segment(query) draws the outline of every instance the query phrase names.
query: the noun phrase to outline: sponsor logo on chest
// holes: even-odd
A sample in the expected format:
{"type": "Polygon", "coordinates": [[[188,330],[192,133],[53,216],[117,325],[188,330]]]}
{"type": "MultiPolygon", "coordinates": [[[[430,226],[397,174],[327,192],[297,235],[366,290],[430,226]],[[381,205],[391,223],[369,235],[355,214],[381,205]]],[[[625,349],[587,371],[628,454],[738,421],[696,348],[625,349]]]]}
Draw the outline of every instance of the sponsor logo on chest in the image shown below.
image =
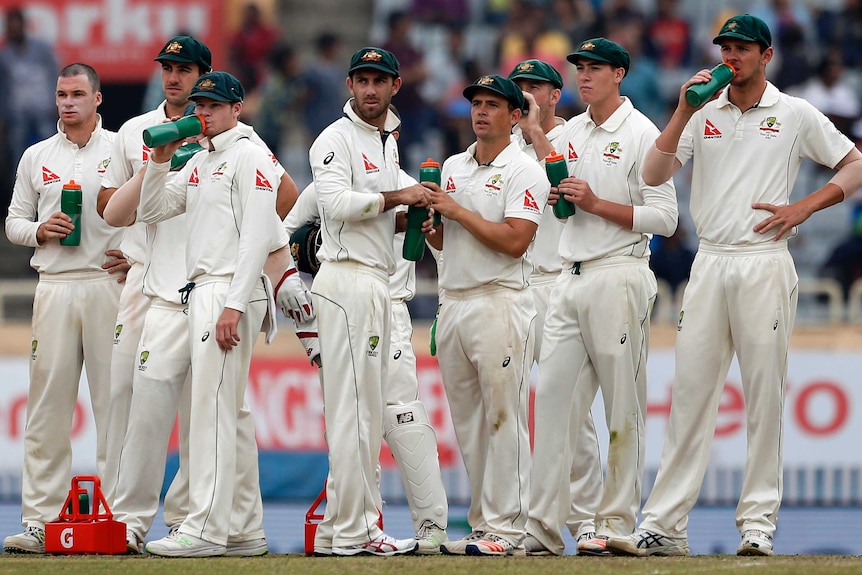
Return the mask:
{"type": "Polygon", "coordinates": [[[703,139],[717,139],[722,137],[721,131],[708,119],[705,120],[703,135],[703,139]]]}
{"type": "Polygon", "coordinates": [[[42,181],[44,187],[51,184],[60,182],[60,177],[47,167],[43,165],[41,169],[42,169],[42,181]]]}
{"type": "Polygon", "coordinates": [[[366,174],[376,173],[380,171],[378,167],[374,163],[370,161],[363,152],[361,155],[363,161],[366,174]]]}

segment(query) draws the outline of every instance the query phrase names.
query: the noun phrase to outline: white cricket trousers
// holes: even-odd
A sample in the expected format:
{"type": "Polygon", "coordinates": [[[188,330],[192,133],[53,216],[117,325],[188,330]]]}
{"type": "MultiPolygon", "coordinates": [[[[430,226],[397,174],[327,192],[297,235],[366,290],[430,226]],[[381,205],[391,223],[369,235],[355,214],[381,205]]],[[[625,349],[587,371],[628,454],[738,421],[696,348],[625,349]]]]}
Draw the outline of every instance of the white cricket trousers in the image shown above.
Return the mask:
{"type": "Polygon", "coordinates": [[[322,524],[322,533],[332,533],[332,547],[341,547],[362,544],[376,539],[382,533],[377,524],[379,512],[376,504],[380,499],[376,476],[383,431],[384,387],[388,377],[388,360],[390,349],[391,306],[388,283],[389,277],[384,271],[357,263],[324,261],[312,284],[313,303],[316,311],[322,362],[321,370],[326,438],[328,447],[331,482],[327,489],[327,503],[322,524]]]}
{"type": "Polygon", "coordinates": [[[644,507],[641,527],[667,536],[686,537],[688,514],[696,502],[708,463],[719,404],[734,352],[739,364],[746,410],[747,450],[744,476],[735,521],[739,530],[758,529],[770,535],[774,535],[782,491],[782,438],[788,350],[797,306],[798,278],[785,240],[745,247],[712,245],[701,242],[684,295],[676,342],[676,366],[671,399],[672,405],[656,482],[644,507]]]}
{"type": "Polygon", "coordinates": [[[527,530],[554,553],[562,554],[565,549],[560,530],[570,514],[570,460],[560,455],[571,456],[571,428],[582,429],[598,390],[601,389],[610,439],[607,470],[600,504],[596,512],[595,525],[597,535],[629,535],[634,529],[640,505],[645,443],[646,395],[646,365],[649,336],[649,317],[657,290],[655,278],[646,259],[622,256],[582,263],[578,272],[567,270],[560,274],[551,295],[546,318],[535,403],[534,448],[530,515],[527,530]],[[570,425],[568,430],[560,430],[561,423],[570,425]]]}
{"type": "Polygon", "coordinates": [[[524,538],[528,509],[530,453],[528,420],[529,378],[533,354],[533,325],[536,315],[533,298],[528,289],[516,290],[494,285],[464,290],[444,290],[436,334],[439,365],[462,458],[465,465],[471,490],[471,500],[467,518],[472,529],[496,534],[517,546],[524,538]]]}
{"type": "Polygon", "coordinates": [[[105,464],[105,437],[110,396],[110,365],[113,327],[116,319],[121,287],[114,276],[104,272],[41,274],[36,289],[33,308],[30,380],[24,440],[24,463],[22,483],[22,524],[41,527],[57,518],[70,488],[72,454],[70,433],[77,400],[82,364],[86,370],[97,436],[96,450],[97,470],[101,475],[105,464]]]}
{"type": "MultiPolygon", "coordinates": [[[[139,347],[128,430],[121,454],[116,500],[113,508],[115,519],[123,522],[142,540],[146,538],[157,512],[165,470],[167,448],[179,405],[180,425],[180,467],[165,498],[165,521],[169,526],[182,523],[188,511],[188,441],[190,355],[187,307],[155,299],[148,311],[139,347]]],[[[247,406],[243,405],[237,427],[237,479],[236,494],[248,493],[254,504],[244,506],[233,506],[229,541],[259,538],[248,534],[262,533],[262,505],[260,501],[259,476],[253,419],[247,406]]]]}
{"type": "MultiPolygon", "coordinates": [[[[571,505],[566,524],[571,534],[575,539],[584,534],[595,531],[595,515],[600,503],[603,479],[602,462],[594,421],[590,412],[579,429],[569,425],[569,442],[572,463],[570,471],[569,486],[571,505]]],[[[541,346],[550,295],[559,273],[531,275],[530,290],[533,296],[537,314],[534,333],[534,362],[538,362],[541,355],[541,346]]],[[[589,400],[590,386],[585,385],[577,389],[582,391],[583,396],[575,400],[583,403],[589,400]]],[[[536,482],[536,478],[531,478],[531,490],[547,488],[536,482]]],[[[539,415],[534,412],[534,418],[539,415]]]]}
{"type": "MultiPolygon", "coordinates": [[[[246,492],[237,491],[240,486],[249,485],[237,476],[238,463],[244,458],[248,468],[258,469],[256,446],[252,452],[240,455],[241,437],[239,422],[242,412],[253,347],[267,309],[267,299],[262,280],[256,284],[249,303],[238,325],[240,344],[226,352],[222,351],[215,340],[216,323],[221,315],[230,283],[222,279],[199,279],[189,298],[189,334],[192,375],[189,446],[189,513],[180,528],[181,532],[224,546],[229,539],[233,506],[240,508],[260,505],[259,482],[246,492]]],[[[258,533],[249,533],[248,539],[263,537],[262,530],[258,533]]]]}
{"type": "Polygon", "coordinates": [[[122,288],[115,328],[111,361],[111,381],[110,404],[106,435],[106,465],[101,480],[101,485],[109,505],[113,505],[119,465],[119,458],[128,424],[129,414],[135,369],[136,352],[143,328],[146,314],[150,304],[150,297],[143,295],[143,280],[145,267],[143,263],[135,262],[128,271],[122,288]]]}

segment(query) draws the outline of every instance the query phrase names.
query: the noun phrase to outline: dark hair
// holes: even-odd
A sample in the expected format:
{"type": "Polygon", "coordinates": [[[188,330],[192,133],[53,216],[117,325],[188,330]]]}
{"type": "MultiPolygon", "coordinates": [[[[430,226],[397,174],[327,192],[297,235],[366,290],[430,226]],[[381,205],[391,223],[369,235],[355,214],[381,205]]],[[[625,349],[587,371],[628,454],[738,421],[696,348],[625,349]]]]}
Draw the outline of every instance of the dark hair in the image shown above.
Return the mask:
{"type": "Polygon", "coordinates": [[[100,80],[96,71],[89,65],[81,63],[74,63],[68,65],[61,70],[58,77],[73,77],[81,75],[87,76],[90,84],[93,89],[94,93],[100,91],[100,80]]]}

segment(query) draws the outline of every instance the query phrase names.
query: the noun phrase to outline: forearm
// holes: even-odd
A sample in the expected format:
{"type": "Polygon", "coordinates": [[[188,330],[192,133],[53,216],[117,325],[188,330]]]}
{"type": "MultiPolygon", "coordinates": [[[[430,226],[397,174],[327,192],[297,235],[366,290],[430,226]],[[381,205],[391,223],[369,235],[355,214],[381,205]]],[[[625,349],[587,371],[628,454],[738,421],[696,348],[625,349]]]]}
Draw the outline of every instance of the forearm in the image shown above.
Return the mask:
{"type": "Polygon", "coordinates": [[[109,197],[102,214],[105,222],[114,227],[120,227],[132,225],[136,218],[136,212],[140,203],[142,186],[146,167],[145,165],[128,181],[113,192],[109,197]]]}
{"type": "Polygon", "coordinates": [[[643,176],[644,182],[648,185],[658,185],[669,180],[681,165],[673,152],[667,152],[657,147],[658,143],[648,148],[644,159],[643,176]]]}

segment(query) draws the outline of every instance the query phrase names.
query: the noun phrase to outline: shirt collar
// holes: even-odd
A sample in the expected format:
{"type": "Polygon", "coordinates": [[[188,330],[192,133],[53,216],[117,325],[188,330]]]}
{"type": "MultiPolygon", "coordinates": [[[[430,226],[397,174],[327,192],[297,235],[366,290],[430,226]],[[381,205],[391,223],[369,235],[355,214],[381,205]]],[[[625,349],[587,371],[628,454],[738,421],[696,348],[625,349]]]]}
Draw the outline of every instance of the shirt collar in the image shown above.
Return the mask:
{"type": "MultiPolygon", "coordinates": [[[[634,107],[629,98],[622,96],[623,102],[600,127],[607,132],[615,132],[625,121],[634,109],[634,107]]],[[[590,122],[592,122],[592,119],[589,113],[590,109],[588,105],[586,112],[590,122]]]]}
{"type": "MultiPolygon", "coordinates": [[[[780,94],[779,90],[775,85],[768,81],[766,83],[766,87],[759,101],[755,107],[768,107],[774,105],[778,102],[780,94]]],[[[725,89],[719,96],[716,101],[717,108],[721,108],[731,104],[729,97],[729,90],[725,89]]]]}
{"type": "MultiPolygon", "coordinates": [[[[97,114],[97,122],[95,127],[89,138],[85,147],[99,135],[101,131],[102,125],[102,118],[100,114],[97,114]]],[[[77,147],[75,143],[68,139],[64,130],[62,122],[59,119],[57,122],[57,130],[62,140],[69,145],[77,147]]]]}
{"type": "Polygon", "coordinates": [[[220,151],[229,147],[242,138],[246,136],[236,126],[208,139],[211,145],[212,145],[213,151],[220,151]]]}
{"type": "MultiPolygon", "coordinates": [[[[517,142],[510,142],[492,161],[486,164],[480,164],[483,166],[491,166],[500,168],[505,166],[520,153],[520,147],[517,142]]],[[[466,151],[473,162],[479,165],[476,161],[475,156],[477,146],[477,142],[475,142],[469,146],[466,151]]]]}
{"type": "MultiPolygon", "coordinates": [[[[343,110],[344,114],[353,122],[359,126],[370,131],[378,131],[377,127],[370,124],[360,118],[353,108],[352,103],[355,98],[351,98],[345,103],[343,110]]],[[[384,128],[385,132],[390,133],[398,128],[400,121],[396,115],[390,110],[388,110],[384,128]]]]}

